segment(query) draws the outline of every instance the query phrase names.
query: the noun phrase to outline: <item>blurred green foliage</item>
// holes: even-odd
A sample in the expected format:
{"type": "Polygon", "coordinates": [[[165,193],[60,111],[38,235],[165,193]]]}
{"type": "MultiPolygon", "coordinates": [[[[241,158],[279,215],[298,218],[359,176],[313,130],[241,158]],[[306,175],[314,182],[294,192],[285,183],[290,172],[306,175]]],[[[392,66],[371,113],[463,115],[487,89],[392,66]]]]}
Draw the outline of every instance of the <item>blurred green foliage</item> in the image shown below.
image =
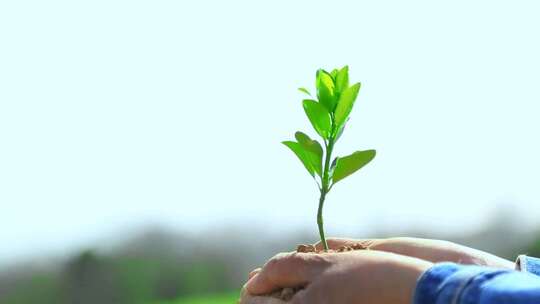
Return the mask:
{"type": "Polygon", "coordinates": [[[230,262],[238,266],[234,256],[223,256],[226,252],[222,250],[211,250],[193,242],[181,242],[176,236],[157,234],[137,239],[109,254],[100,253],[90,250],[81,252],[55,268],[35,269],[24,266],[19,267],[14,271],[0,272],[0,304],[73,304],[129,304],[148,303],[158,300],[173,300],[183,297],[212,294],[222,294],[236,289],[240,284],[240,272],[244,278],[247,269],[240,267],[230,267],[230,262]],[[175,246],[180,242],[185,246],[175,246]]]}
{"type": "Polygon", "coordinates": [[[232,292],[216,295],[202,296],[198,296],[181,298],[173,301],[166,301],[151,303],[154,304],[236,304],[239,298],[239,291],[232,292]]]}
{"type": "Polygon", "coordinates": [[[30,276],[23,282],[26,284],[16,284],[10,292],[3,296],[0,293],[0,303],[4,304],[21,304],[32,303],[53,304],[62,303],[59,291],[60,290],[58,278],[54,275],[45,273],[38,273],[30,276]]]}
{"type": "Polygon", "coordinates": [[[540,257],[540,238],[539,238],[532,243],[527,252],[523,253],[528,255],[530,256],[539,257],[540,257]]]}

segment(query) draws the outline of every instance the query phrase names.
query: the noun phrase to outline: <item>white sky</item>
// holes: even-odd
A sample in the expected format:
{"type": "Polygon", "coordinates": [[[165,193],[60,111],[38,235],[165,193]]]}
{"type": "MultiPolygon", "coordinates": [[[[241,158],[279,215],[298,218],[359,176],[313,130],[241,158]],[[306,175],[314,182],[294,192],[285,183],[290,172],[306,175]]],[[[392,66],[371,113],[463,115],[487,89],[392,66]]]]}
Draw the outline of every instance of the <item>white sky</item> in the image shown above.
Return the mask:
{"type": "Polygon", "coordinates": [[[4,1],[0,3],[0,263],[43,250],[62,250],[76,247],[123,229],[154,223],[192,230],[207,229],[217,223],[254,224],[279,232],[303,225],[315,229],[316,188],[295,157],[278,142],[291,138],[297,129],[314,135],[300,105],[302,96],[295,88],[303,86],[313,89],[315,69],[350,65],[351,79],[364,84],[348,127],[336,150],[343,155],[358,149],[376,148],[379,153],[373,163],[335,187],[328,199],[325,211],[327,231],[357,231],[376,222],[385,227],[420,226],[442,230],[461,230],[482,224],[502,202],[528,209],[525,216],[532,222],[540,216],[540,146],[538,139],[540,104],[540,55],[538,1],[265,1],[4,1]]]}

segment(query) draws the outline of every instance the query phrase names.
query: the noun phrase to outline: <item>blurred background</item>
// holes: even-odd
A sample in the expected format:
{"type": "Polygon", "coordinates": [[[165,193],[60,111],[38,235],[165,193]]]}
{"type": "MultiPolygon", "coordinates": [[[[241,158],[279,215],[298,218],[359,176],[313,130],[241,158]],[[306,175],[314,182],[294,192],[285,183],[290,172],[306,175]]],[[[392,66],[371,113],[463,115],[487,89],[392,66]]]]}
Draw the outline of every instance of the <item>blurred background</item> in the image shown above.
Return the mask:
{"type": "Polygon", "coordinates": [[[520,253],[540,255],[539,159],[540,45],[537,34],[540,23],[537,1],[375,1],[52,1],[0,1],[0,304],[51,303],[233,303],[249,271],[280,251],[293,250],[297,244],[318,241],[315,218],[318,194],[315,185],[292,153],[279,143],[300,130],[315,135],[302,109],[300,86],[313,90],[316,69],[350,66],[351,80],[363,84],[346,132],[336,149],[339,156],[361,149],[377,149],[377,158],[368,166],[333,189],[324,208],[327,235],[356,237],[417,236],[452,240],[513,259],[520,253]]]}

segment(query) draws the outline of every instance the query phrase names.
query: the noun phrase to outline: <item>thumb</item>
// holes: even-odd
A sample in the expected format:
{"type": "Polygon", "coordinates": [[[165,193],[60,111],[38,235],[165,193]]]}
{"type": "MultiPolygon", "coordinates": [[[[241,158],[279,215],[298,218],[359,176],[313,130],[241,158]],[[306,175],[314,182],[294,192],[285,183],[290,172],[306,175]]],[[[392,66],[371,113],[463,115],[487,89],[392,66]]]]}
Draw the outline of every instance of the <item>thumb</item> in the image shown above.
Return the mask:
{"type": "Polygon", "coordinates": [[[260,272],[256,274],[247,282],[245,286],[249,293],[253,295],[258,295],[267,294],[285,287],[302,287],[308,284],[329,264],[325,259],[323,255],[310,253],[284,253],[276,255],[265,264],[260,272]]]}

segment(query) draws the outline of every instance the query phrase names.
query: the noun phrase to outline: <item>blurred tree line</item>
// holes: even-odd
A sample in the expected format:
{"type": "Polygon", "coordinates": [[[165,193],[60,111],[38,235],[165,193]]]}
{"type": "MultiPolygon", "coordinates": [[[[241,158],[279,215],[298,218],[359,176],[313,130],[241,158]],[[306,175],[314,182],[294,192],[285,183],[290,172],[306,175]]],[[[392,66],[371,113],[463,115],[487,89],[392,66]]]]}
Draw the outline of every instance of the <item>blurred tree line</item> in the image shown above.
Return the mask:
{"type": "MultiPolygon", "coordinates": [[[[277,238],[267,237],[260,231],[241,229],[230,231],[220,229],[193,238],[153,228],[107,251],[99,250],[86,250],[78,253],[55,267],[34,267],[30,264],[22,264],[7,270],[0,270],[0,304],[97,304],[150,303],[156,300],[174,299],[183,296],[226,292],[239,289],[245,279],[248,271],[260,265],[277,252],[292,250],[298,244],[317,240],[316,234],[300,233],[277,238]],[[237,235],[232,244],[230,238],[224,238],[223,235],[237,235]]],[[[540,232],[524,232],[515,219],[504,212],[483,230],[465,235],[433,235],[426,231],[416,232],[376,231],[377,237],[402,235],[446,239],[491,252],[513,260],[520,252],[540,257],[540,232]]],[[[42,261],[46,257],[37,257],[42,261]]]]}
{"type": "Polygon", "coordinates": [[[147,303],[152,300],[160,300],[173,299],[179,296],[230,291],[238,288],[238,274],[240,270],[230,266],[240,264],[241,256],[235,257],[210,249],[207,245],[190,240],[182,240],[182,237],[159,231],[152,231],[140,236],[111,253],[105,254],[90,250],[84,251],[74,256],[60,266],[52,269],[28,269],[23,265],[0,275],[0,304],[48,303],[54,304],[71,303],[83,304],[134,303],[147,303]]]}

